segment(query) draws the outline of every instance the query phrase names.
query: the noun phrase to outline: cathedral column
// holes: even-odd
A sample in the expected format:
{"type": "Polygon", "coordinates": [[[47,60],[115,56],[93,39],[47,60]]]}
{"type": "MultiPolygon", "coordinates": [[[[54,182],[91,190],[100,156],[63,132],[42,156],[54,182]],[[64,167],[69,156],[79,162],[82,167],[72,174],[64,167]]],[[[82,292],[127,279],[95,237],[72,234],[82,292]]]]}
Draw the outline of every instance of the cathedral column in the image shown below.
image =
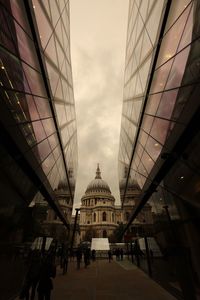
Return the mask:
{"type": "Polygon", "coordinates": [[[98,211],[98,217],[100,223],[100,211],[98,211]]]}

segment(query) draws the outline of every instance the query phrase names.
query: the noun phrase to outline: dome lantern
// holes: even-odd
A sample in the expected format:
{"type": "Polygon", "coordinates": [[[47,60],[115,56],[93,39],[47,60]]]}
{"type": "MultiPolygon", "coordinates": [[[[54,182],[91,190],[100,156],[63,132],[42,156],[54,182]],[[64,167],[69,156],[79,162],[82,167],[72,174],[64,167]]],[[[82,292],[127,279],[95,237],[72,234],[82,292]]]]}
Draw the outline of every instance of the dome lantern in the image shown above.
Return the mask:
{"type": "Polygon", "coordinates": [[[99,166],[99,162],[97,165],[96,175],[95,179],[102,179],[101,176],[101,172],[99,166]]]}
{"type": "Polygon", "coordinates": [[[87,187],[86,192],[84,193],[89,194],[95,194],[97,193],[111,195],[111,192],[109,187],[107,183],[102,179],[99,164],[97,164],[96,174],[95,179],[92,180],[87,187]]]}

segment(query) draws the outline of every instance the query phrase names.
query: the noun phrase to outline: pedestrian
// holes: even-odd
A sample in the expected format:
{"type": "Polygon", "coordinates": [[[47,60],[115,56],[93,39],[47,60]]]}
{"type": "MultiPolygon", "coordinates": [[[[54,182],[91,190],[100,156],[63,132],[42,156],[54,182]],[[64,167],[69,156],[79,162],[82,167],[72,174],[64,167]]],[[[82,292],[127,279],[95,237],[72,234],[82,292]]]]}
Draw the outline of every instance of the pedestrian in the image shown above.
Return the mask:
{"type": "Polygon", "coordinates": [[[81,248],[78,248],[76,252],[77,266],[78,271],[80,269],[80,265],[82,258],[82,253],[81,248]]]}
{"type": "Polygon", "coordinates": [[[120,259],[120,250],[121,249],[117,248],[115,254],[116,252],[116,260],[119,261],[120,259]]]}
{"type": "Polygon", "coordinates": [[[111,250],[108,251],[108,255],[109,263],[110,263],[112,259],[112,254],[111,250]]]}
{"type": "Polygon", "coordinates": [[[68,257],[69,259],[68,253],[68,249],[67,249],[64,254],[63,261],[63,275],[67,273],[68,265],[68,257]]]}
{"type": "Polygon", "coordinates": [[[53,283],[52,278],[55,278],[56,274],[56,267],[54,263],[54,259],[52,255],[49,255],[45,258],[44,259],[41,267],[41,271],[38,286],[37,290],[38,292],[38,300],[50,300],[51,292],[53,288],[53,283]]]}
{"type": "Polygon", "coordinates": [[[84,263],[86,269],[87,267],[90,263],[90,250],[91,249],[87,248],[85,249],[84,250],[84,263]]]}
{"type": "Polygon", "coordinates": [[[121,247],[120,252],[121,261],[123,261],[123,257],[124,253],[122,248],[121,247]]]}
{"type": "Polygon", "coordinates": [[[24,281],[24,284],[21,291],[19,298],[22,299],[29,300],[34,300],[36,287],[38,283],[41,269],[41,265],[40,256],[37,252],[34,252],[32,255],[30,264],[24,281]],[[31,294],[29,294],[29,292],[31,289],[31,294]],[[30,295],[30,299],[29,297],[30,295]]]}

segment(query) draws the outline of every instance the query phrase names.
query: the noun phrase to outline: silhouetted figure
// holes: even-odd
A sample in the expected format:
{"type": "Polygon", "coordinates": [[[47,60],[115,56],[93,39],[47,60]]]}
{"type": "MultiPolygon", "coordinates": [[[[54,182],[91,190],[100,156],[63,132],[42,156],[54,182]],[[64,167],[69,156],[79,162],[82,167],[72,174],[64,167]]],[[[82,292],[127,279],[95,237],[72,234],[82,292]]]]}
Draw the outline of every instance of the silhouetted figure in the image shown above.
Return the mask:
{"type": "Polygon", "coordinates": [[[120,259],[120,249],[118,247],[115,251],[116,256],[116,260],[119,261],[120,259]]]}
{"type": "Polygon", "coordinates": [[[110,263],[112,259],[112,254],[111,250],[108,251],[108,255],[109,263],[110,263]]]}
{"type": "Polygon", "coordinates": [[[76,252],[77,264],[77,269],[79,270],[80,269],[80,265],[82,258],[82,252],[80,248],[78,248],[76,252]]]}
{"type": "Polygon", "coordinates": [[[31,262],[27,272],[22,290],[19,297],[21,299],[30,300],[34,300],[36,287],[38,283],[40,275],[41,268],[41,264],[40,257],[38,253],[34,253],[32,259],[31,257],[31,262]],[[31,288],[31,296],[29,293],[29,292],[31,288]],[[30,298],[29,299],[29,294],[30,296],[30,298]]]}
{"type": "Polygon", "coordinates": [[[121,262],[123,259],[123,257],[124,253],[122,248],[121,247],[120,252],[121,262]]]}
{"type": "Polygon", "coordinates": [[[53,257],[51,256],[47,256],[49,257],[45,258],[42,264],[41,270],[40,277],[37,290],[38,292],[38,300],[50,300],[50,297],[53,286],[52,278],[55,278],[56,274],[56,267],[53,261],[53,257]]]}
{"type": "Polygon", "coordinates": [[[92,260],[95,261],[96,259],[96,252],[94,248],[92,251],[92,260]]]}
{"type": "Polygon", "coordinates": [[[90,263],[90,249],[88,248],[87,247],[84,251],[84,263],[86,269],[87,267],[90,263]]]}
{"type": "Polygon", "coordinates": [[[64,252],[63,263],[63,275],[67,273],[68,265],[68,250],[66,250],[65,254],[64,252]]]}

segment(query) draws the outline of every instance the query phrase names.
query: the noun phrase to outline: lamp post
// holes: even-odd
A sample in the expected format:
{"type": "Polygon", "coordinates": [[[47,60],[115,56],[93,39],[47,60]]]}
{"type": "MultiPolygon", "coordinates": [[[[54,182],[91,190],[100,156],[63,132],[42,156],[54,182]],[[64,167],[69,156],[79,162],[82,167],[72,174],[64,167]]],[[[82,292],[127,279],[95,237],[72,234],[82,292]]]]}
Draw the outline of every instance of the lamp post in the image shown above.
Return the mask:
{"type": "Polygon", "coordinates": [[[71,242],[71,251],[73,248],[74,240],[76,228],[77,221],[78,215],[79,210],[80,212],[80,208],[76,208],[75,210],[76,210],[75,218],[73,230],[71,242]]]}

